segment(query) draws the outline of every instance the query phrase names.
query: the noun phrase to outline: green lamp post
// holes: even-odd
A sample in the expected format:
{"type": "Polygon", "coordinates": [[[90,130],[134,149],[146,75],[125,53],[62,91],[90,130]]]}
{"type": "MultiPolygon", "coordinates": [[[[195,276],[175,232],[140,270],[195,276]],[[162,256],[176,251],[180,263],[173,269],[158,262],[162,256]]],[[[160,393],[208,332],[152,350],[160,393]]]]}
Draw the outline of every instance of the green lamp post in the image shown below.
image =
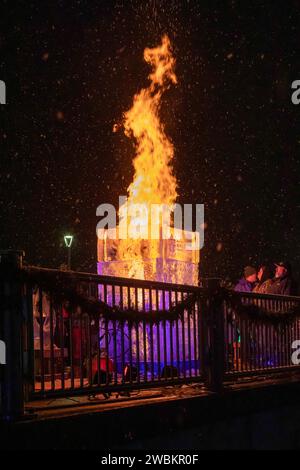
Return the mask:
{"type": "Polygon", "coordinates": [[[65,245],[68,251],[68,270],[71,270],[71,252],[73,240],[73,235],[67,234],[68,235],[64,235],[64,239],[65,245]]]}

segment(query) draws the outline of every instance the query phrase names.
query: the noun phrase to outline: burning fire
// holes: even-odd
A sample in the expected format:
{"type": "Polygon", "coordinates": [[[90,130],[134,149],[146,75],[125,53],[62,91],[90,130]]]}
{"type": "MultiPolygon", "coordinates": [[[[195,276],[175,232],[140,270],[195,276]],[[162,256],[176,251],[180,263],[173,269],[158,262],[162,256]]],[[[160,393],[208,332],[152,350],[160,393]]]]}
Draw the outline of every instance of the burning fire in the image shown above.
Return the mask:
{"type": "Polygon", "coordinates": [[[174,72],[175,62],[171,49],[171,44],[169,39],[166,35],[162,37],[162,43],[157,47],[144,49],[144,60],[152,66],[152,71],[149,76],[150,84],[147,88],[143,88],[139,93],[134,96],[133,105],[130,110],[125,113],[124,120],[125,136],[132,137],[136,140],[136,155],[133,162],[135,172],[133,181],[128,188],[128,203],[159,204],[174,204],[177,196],[176,188],[177,186],[176,179],[173,173],[172,162],[174,155],[174,148],[164,131],[164,127],[160,120],[159,114],[162,95],[169,86],[178,82],[174,72]]]}
{"type": "MultiPolygon", "coordinates": [[[[121,198],[119,210],[119,222],[117,227],[105,230],[103,239],[98,238],[98,273],[107,275],[197,285],[198,273],[199,251],[186,251],[185,241],[196,238],[196,233],[176,227],[172,219],[174,212],[177,195],[177,183],[173,171],[174,146],[165,133],[164,126],[160,119],[161,102],[163,93],[173,84],[178,82],[174,71],[175,63],[169,38],[165,35],[157,47],[144,49],[144,59],[152,68],[149,78],[149,86],[140,90],[134,97],[132,106],[124,115],[123,124],[125,135],[136,140],[136,152],[133,160],[134,172],[133,182],[128,186],[128,198],[121,198]],[[159,207],[163,207],[161,215],[154,213],[159,207]],[[141,205],[145,211],[140,210],[141,205]]],[[[139,291],[138,302],[141,306],[143,301],[139,291]]],[[[120,126],[114,125],[114,132],[120,126]]]]}

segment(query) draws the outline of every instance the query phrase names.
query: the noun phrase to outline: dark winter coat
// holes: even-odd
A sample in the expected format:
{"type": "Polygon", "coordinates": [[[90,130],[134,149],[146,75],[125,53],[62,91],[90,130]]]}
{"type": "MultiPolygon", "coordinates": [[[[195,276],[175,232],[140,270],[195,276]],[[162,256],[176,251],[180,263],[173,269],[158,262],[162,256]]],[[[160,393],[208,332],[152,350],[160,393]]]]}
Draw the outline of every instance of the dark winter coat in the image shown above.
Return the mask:
{"type": "Polygon", "coordinates": [[[295,290],[295,285],[292,279],[288,276],[283,276],[285,277],[275,278],[273,280],[269,290],[268,293],[276,295],[292,295],[296,294],[295,290]]]}
{"type": "Polygon", "coordinates": [[[248,281],[244,278],[241,278],[235,287],[234,290],[238,292],[252,292],[253,286],[253,284],[248,281]]]}

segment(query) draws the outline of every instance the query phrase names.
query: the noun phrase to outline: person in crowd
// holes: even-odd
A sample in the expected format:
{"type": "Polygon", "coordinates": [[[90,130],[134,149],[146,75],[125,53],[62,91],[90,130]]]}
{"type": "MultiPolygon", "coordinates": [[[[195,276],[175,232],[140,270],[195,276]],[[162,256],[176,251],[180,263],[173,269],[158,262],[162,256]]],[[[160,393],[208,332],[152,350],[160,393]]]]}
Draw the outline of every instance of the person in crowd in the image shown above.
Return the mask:
{"type": "Polygon", "coordinates": [[[280,261],[282,262],[275,263],[276,270],[275,271],[275,276],[272,281],[272,284],[269,289],[268,293],[278,295],[297,295],[297,288],[295,283],[292,277],[291,266],[289,262],[280,261]]]}
{"type": "Polygon", "coordinates": [[[257,275],[258,281],[258,283],[254,286],[253,291],[253,292],[262,294],[269,293],[271,289],[272,283],[272,275],[271,271],[268,266],[262,265],[258,271],[257,275]]]}
{"type": "Polygon", "coordinates": [[[236,286],[235,286],[234,290],[238,292],[252,292],[253,289],[257,280],[257,273],[255,268],[251,266],[246,266],[244,269],[244,277],[240,279],[236,286]]]}

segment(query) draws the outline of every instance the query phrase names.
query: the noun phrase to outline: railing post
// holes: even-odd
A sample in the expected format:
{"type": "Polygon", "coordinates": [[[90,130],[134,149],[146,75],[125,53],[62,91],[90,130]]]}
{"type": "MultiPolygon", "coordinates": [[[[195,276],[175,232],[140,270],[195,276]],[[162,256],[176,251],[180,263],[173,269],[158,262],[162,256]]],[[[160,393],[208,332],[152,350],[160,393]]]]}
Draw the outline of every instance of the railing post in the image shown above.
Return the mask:
{"type": "Polygon", "coordinates": [[[224,355],[225,351],[224,344],[224,319],[222,290],[219,279],[208,279],[204,288],[207,292],[207,294],[204,311],[205,336],[204,341],[206,342],[205,351],[205,363],[204,378],[208,389],[214,392],[219,392],[222,390],[223,386],[225,359],[224,355]]]}
{"type": "Polygon", "coordinates": [[[23,322],[22,317],[22,284],[19,275],[21,271],[24,252],[8,250],[6,251],[0,251],[0,294],[1,298],[0,319],[0,338],[3,342],[5,346],[5,363],[1,366],[2,370],[0,388],[0,413],[3,419],[11,421],[24,416],[23,364],[22,331],[23,322]]]}

